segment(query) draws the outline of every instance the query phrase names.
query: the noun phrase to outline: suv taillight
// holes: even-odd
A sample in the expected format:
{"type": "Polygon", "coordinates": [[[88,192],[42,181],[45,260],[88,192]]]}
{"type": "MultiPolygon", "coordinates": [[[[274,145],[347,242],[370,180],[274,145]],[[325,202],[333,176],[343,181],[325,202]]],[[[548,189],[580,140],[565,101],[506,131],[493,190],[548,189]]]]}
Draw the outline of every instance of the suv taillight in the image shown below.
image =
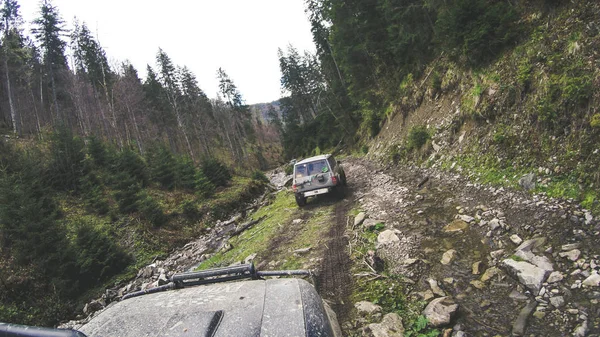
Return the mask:
{"type": "Polygon", "coordinates": [[[293,192],[297,192],[297,186],[295,183],[292,187],[293,192]]]}
{"type": "Polygon", "coordinates": [[[334,176],[330,179],[332,179],[332,182],[335,186],[337,183],[337,177],[334,176]]]}

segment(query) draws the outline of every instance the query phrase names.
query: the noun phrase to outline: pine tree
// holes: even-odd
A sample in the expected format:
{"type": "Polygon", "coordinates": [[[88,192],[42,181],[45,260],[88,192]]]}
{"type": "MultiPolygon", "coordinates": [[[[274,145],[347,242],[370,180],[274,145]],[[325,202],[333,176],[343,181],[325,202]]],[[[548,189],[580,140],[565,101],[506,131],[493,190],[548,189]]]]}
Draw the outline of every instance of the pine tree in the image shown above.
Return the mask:
{"type": "Polygon", "coordinates": [[[56,112],[56,117],[64,122],[66,118],[60,108],[58,97],[59,87],[58,75],[63,71],[68,69],[65,53],[66,42],[61,38],[65,35],[64,22],[60,16],[57,8],[53,6],[50,0],[42,0],[40,10],[40,17],[33,21],[34,27],[32,30],[34,36],[40,45],[43,52],[43,62],[46,68],[46,74],[49,78],[52,95],[53,105],[56,112]]]}

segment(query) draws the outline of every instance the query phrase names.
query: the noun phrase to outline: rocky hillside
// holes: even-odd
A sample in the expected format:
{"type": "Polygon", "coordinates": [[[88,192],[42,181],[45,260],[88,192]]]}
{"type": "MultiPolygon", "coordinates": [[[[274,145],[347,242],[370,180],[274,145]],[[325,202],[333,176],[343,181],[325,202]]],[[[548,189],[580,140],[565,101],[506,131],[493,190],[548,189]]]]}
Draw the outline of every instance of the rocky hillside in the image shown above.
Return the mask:
{"type": "Polygon", "coordinates": [[[599,210],[597,187],[600,183],[600,175],[597,168],[600,163],[600,112],[597,108],[600,97],[600,77],[598,52],[600,45],[600,5],[593,0],[551,7],[530,7],[522,14],[521,23],[528,28],[517,45],[499,54],[497,60],[487,65],[474,69],[442,56],[431,62],[420,78],[405,82],[403,99],[394,105],[378,136],[367,143],[363,150],[370,150],[369,157],[385,163],[409,162],[459,173],[469,177],[475,182],[488,182],[502,186],[517,186],[524,175],[533,174],[532,184],[527,184],[526,188],[549,196],[577,200],[587,209],[599,210]]]}

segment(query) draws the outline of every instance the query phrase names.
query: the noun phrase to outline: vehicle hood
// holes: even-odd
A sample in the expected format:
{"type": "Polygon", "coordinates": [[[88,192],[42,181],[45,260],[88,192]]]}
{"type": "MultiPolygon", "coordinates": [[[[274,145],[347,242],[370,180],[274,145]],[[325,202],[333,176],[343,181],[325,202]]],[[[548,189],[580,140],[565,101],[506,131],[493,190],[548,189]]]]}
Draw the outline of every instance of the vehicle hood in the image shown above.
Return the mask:
{"type": "Polygon", "coordinates": [[[79,330],[89,336],[252,336],[334,336],[324,309],[322,301],[312,286],[306,281],[299,279],[272,279],[205,285],[146,295],[125,300],[111,305],[79,330]]]}

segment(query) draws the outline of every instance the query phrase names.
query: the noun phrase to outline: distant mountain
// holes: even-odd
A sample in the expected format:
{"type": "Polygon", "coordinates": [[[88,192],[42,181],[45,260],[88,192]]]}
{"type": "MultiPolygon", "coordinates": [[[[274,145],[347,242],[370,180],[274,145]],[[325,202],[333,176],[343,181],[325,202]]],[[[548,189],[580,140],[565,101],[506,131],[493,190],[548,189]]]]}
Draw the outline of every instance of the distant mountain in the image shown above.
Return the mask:
{"type": "Polygon", "coordinates": [[[253,114],[260,117],[262,120],[267,122],[271,120],[268,113],[271,107],[274,109],[280,118],[282,117],[281,115],[280,104],[279,100],[267,103],[259,103],[251,105],[250,104],[250,108],[253,114]]]}

